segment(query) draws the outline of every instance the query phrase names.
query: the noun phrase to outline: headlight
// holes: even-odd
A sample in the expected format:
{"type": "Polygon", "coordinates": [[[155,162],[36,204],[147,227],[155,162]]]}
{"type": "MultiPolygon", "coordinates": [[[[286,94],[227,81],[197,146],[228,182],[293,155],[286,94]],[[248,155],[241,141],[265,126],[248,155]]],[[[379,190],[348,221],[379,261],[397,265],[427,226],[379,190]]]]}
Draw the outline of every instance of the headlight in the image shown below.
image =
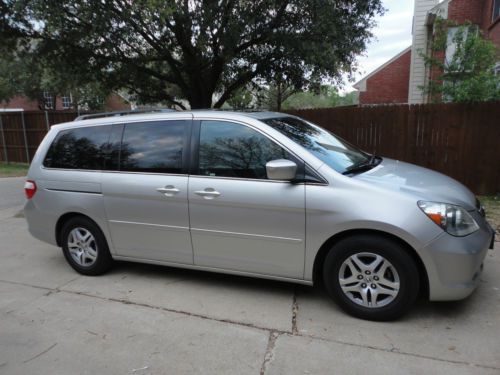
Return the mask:
{"type": "Polygon", "coordinates": [[[448,233],[454,236],[465,236],[478,230],[479,226],[470,214],[463,208],[459,206],[443,203],[419,201],[418,204],[419,208],[435,223],[448,233]]]}

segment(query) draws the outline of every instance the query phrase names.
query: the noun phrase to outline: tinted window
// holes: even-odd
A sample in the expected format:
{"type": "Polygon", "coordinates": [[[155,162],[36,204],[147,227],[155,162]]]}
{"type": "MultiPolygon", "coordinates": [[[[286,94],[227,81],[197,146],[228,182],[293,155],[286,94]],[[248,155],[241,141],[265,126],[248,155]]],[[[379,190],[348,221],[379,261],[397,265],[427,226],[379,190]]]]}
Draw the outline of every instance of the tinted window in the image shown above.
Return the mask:
{"type": "Polygon", "coordinates": [[[44,166],[51,168],[78,169],[91,170],[101,170],[103,167],[103,163],[108,147],[108,142],[111,129],[111,126],[97,126],[93,127],[89,127],[66,130],[61,131],[56,137],[48,151],[44,162],[44,166]]]}
{"type": "Polygon", "coordinates": [[[370,159],[369,155],[361,151],[354,146],[320,127],[295,117],[284,117],[280,118],[273,118],[262,121],[288,137],[309,151],[336,171],[343,173],[355,166],[367,163],[370,159]]]}
{"type": "Polygon", "coordinates": [[[124,124],[116,124],[111,126],[112,127],[106,152],[103,169],[106,170],[115,171],[119,170],[119,162],[121,142],[124,128],[124,124]]]}
{"type": "Polygon", "coordinates": [[[127,171],[165,173],[181,173],[182,169],[182,156],[185,126],[185,121],[169,121],[165,122],[156,122],[133,124],[127,124],[124,130],[120,155],[120,170],[127,171]]]}
{"type": "Polygon", "coordinates": [[[246,126],[228,122],[218,121],[202,121],[200,132],[199,163],[199,174],[203,175],[246,178],[267,179],[265,164],[269,161],[279,159],[295,160],[288,152],[265,136],[258,132],[246,126]]]}

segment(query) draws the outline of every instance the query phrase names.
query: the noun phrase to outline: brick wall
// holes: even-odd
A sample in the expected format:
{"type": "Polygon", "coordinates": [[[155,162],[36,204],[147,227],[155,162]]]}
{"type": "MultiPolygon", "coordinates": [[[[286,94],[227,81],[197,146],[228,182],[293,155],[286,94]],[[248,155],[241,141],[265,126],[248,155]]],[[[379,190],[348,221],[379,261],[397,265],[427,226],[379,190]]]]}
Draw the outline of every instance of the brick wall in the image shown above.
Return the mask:
{"type": "Polygon", "coordinates": [[[411,51],[409,50],[398,58],[367,79],[366,86],[366,91],[360,91],[359,100],[360,105],[390,103],[408,103],[408,98],[410,67],[411,51]]]}
{"type": "Polygon", "coordinates": [[[13,109],[36,110],[40,110],[39,105],[37,101],[33,101],[29,99],[26,97],[21,96],[17,96],[12,98],[9,102],[3,102],[5,101],[0,102],[0,108],[7,109],[13,109]]]}
{"type": "Polygon", "coordinates": [[[482,30],[485,36],[491,39],[498,45],[500,45],[500,19],[492,20],[493,10],[493,6],[494,0],[453,0],[449,3],[448,14],[448,18],[455,21],[460,24],[464,23],[468,21],[478,25],[482,30]]]}
{"type": "Polygon", "coordinates": [[[489,38],[498,46],[500,46],[500,20],[497,20],[497,22],[489,28],[489,38]]]}
{"type": "Polygon", "coordinates": [[[482,25],[484,20],[483,14],[484,14],[483,10],[486,4],[490,0],[453,0],[449,3],[448,12],[448,19],[453,20],[461,24],[469,21],[475,24],[482,25]]]}
{"type": "Polygon", "coordinates": [[[483,29],[488,37],[498,46],[500,46],[500,17],[497,17],[497,19],[493,20],[493,0],[486,0],[484,16],[483,23],[483,29]]]}

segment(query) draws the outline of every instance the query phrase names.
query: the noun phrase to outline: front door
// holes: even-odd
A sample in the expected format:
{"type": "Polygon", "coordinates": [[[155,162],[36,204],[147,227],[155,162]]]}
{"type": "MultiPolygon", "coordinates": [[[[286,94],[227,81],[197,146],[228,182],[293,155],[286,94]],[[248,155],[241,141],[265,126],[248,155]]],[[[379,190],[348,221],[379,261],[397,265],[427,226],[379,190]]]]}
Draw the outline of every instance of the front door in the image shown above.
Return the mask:
{"type": "Polygon", "coordinates": [[[189,228],[188,202],[187,198],[188,178],[182,161],[187,157],[185,151],[192,121],[187,119],[150,122],[130,123],[114,127],[111,143],[119,143],[122,138],[121,147],[116,147],[113,164],[107,167],[108,171],[103,172],[102,188],[109,228],[115,250],[118,256],[188,264],[194,263],[189,228]]]}
{"type": "Polygon", "coordinates": [[[282,181],[272,181],[267,179],[265,165],[269,161],[277,159],[289,159],[299,162],[289,152],[260,132],[246,125],[224,121],[201,121],[199,135],[199,153],[195,175],[190,175],[189,186],[189,203],[194,259],[195,265],[291,278],[302,278],[304,267],[305,235],[305,185],[282,181]]]}

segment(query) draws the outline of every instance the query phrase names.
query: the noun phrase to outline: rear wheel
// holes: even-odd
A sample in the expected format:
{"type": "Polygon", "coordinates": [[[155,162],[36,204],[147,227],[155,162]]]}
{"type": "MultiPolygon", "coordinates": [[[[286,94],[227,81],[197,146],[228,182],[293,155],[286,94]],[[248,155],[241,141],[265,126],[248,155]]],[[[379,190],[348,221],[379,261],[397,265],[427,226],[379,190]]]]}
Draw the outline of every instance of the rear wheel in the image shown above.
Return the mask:
{"type": "Polygon", "coordinates": [[[104,235],[98,226],[90,220],[84,217],[74,217],[66,222],[62,229],[61,236],[62,247],[64,255],[68,263],[78,272],[85,275],[99,275],[107,271],[111,266],[113,261],[104,235]]]}
{"type": "Polygon", "coordinates": [[[415,301],[418,295],[419,285],[419,273],[415,262],[403,246],[396,242],[384,237],[372,235],[363,235],[343,239],[334,245],[326,257],[323,270],[324,283],[329,294],[343,309],[352,315],[364,319],[381,321],[396,319],[408,311],[415,301]]]}

